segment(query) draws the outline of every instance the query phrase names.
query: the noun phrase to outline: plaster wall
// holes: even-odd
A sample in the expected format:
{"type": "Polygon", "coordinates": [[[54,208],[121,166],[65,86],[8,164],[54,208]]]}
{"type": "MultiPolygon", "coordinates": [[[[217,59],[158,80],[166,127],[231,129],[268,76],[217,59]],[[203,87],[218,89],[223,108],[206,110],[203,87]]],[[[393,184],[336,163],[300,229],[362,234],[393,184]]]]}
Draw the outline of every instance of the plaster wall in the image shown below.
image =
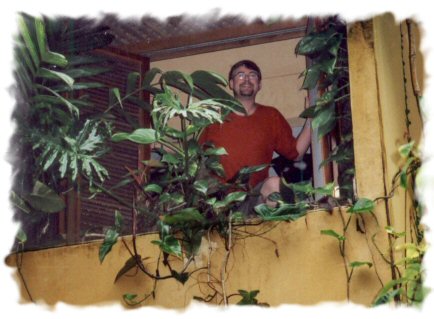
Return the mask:
{"type": "MultiPolygon", "coordinates": [[[[260,290],[257,300],[276,306],[283,304],[313,305],[323,301],[345,301],[348,293],[351,301],[360,304],[370,305],[376,292],[381,288],[380,279],[387,282],[389,274],[388,266],[380,261],[370,268],[366,266],[356,269],[348,287],[347,283],[345,265],[353,261],[372,261],[371,252],[366,243],[366,235],[356,230],[355,218],[351,221],[346,234],[347,240],[346,256],[344,260],[340,253],[337,239],[320,233],[324,229],[332,229],[342,234],[343,224],[342,218],[347,219],[349,215],[344,211],[336,210],[332,213],[324,211],[315,211],[308,213],[306,217],[290,223],[265,223],[259,226],[245,226],[233,229],[233,247],[225,274],[227,295],[235,293],[240,289],[249,290],[260,290]],[[253,233],[261,236],[252,237],[253,233]]],[[[122,295],[128,293],[143,296],[150,293],[154,285],[154,281],[140,272],[131,270],[114,283],[115,276],[130,256],[119,240],[101,265],[98,259],[98,252],[101,240],[80,245],[62,247],[24,253],[22,257],[22,273],[33,299],[51,305],[61,301],[73,305],[90,305],[112,303],[122,303],[122,295]]],[[[171,308],[180,308],[188,306],[194,296],[205,297],[213,291],[206,284],[211,283],[221,292],[222,265],[225,257],[226,251],[222,242],[217,235],[213,234],[208,242],[207,236],[203,238],[202,246],[194,263],[188,271],[204,267],[206,268],[196,272],[184,285],[172,279],[159,281],[156,286],[156,297],[147,299],[143,304],[171,308]]],[[[159,255],[158,247],[150,242],[159,237],[155,233],[138,237],[139,251],[149,272],[155,273],[157,260],[159,255]]],[[[28,296],[19,278],[22,302],[28,302],[28,296]]],[[[183,260],[173,261],[174,268],[180,270],[183,266],[183,260]]],[[[9,265],[14,266],[16,260],[14,254],[6,258],[9,265]]],[[[160,265],[160,274],[164,275],[168,271],[166,267],[160,265]]],[[[229,301],[234,304],[239,301],[240,297],[233,297],[229,301]]],[[[131,248],[131,237],[125,239],[131,248]]]]}

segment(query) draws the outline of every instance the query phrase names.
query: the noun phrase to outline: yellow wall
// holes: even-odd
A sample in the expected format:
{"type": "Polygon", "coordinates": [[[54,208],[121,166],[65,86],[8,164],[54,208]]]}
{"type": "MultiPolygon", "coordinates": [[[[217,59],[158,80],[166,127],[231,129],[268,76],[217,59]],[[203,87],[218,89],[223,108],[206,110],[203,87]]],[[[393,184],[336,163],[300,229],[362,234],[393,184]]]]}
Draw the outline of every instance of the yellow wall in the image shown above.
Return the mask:
{"type": "MultiPolygon", "coordinates": [[[[371,252],[366,245],[366,235],[356,231],[355,219],[351,221],[347,235],[347,258],[345,263],[339,253],[338,242],[334,237],[319,234],[322,229],[332,229],[342,234],[343,224],[338,210],[332,213],[316,211],[292,223],[266,223],[260,226],[250,226],[234,231],[233,239],[234,247],[230,255],[227,274],[226,293],[230,295],[239,289],[250,290],[260,289],[258,300],[274,306],[291,303],[310,305],[323,301],[345,301],[347,294],[346,278],[344,264],[353,261],[372,261],[371,252]],[[262,233],[269,229],[260,237],[247,237],[248,233],[262,233]]],[[[61,301],[74,305],[85,305],[109,302],[121,303],[122,295],[126,293],[134,293],[140,296],[150,292],[154,284],[153,280],[133,270],[113,284],[114,278],[130,255],[119,241],[100,266],[98,258],[99,241],[79,245],[55,248],[32,252],[26,252],[23,257],[22,272],[33,298],[51,305],[61,301]]],[[[158,282],[155,301],[150,297],[143,305],[156,305],[172,308],[186,307],[194,296],[205,297],[209,291],[206,284],[208,276],[207,269],[194,274],[184,286],[172,279],[158,282]]],[[[375,271],[377,271],[383,283],[388,280],[388,266],[380,261],[371,268],[365,266],[355,270],[349,286],[350,299],[354,302],[369,305],[374,295],[381,287],[375,271]]],[[[211,244],[205,239],[194,267],[206,267],[208,263],[209,247],[213,248],[210,261],[212,275],[219,281],[225,252],[223,245],[216,235],[212,235],[211,244]]],[[[155,263],[158,256],[158,248],[149,242],[158,236],[150,234],[139,237],[138,242],[139,251],[142,257],[151,257],[145,261],[149,271],[155,272],[155,263]]],[[[7,263],[12,266],[15,260],[13,256],[8,258],[7,263]]],[[[239,297],[233,297],[229,301],[234,304],[239,301],[239,297]]],[[[21,295],[26,299],[26,293],[21,284],[21,295]]],[[[179,270],[182,266],[180,261],[175,267],[179,270]]],[[[160,266],[161,275],[165,273],[164,267],[160,266]]],[[[217,282],[215,286],[222,292],[221,286],[217,282]]],[[[349,214],[343,213],[345,219],[349,214]]]]}

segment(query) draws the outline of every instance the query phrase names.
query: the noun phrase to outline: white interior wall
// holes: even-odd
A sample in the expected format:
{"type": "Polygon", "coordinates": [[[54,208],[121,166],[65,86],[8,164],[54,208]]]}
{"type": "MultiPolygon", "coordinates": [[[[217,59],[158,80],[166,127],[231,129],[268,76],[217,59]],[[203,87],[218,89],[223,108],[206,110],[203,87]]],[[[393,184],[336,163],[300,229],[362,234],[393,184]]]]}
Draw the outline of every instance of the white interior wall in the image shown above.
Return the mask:
{"type": "Polygon", "coordinates": [[[159,67],[162,71],[177,70],[187,73],[191,73],[197,70],[206,70],[215,72],[220,74],[227,78],[227,74],[231,66],[241,59],[250,59],[257,63],[261,70],[263,78],[262,83],[262,88],[257,97],[257,101],[262,104],[274,106],[280,110],[294,128],[301,125],[305,122],[298,118],[304,107],[306,94],[305,90],[300,90],[303,78],[298,77],[305,70],[305,58],[302,56],[296,57],[294,51],[296,45],[300,39],[298,38],[288,40],[219,51],[166,60],[151,62],[151,67],[159,67]]]}

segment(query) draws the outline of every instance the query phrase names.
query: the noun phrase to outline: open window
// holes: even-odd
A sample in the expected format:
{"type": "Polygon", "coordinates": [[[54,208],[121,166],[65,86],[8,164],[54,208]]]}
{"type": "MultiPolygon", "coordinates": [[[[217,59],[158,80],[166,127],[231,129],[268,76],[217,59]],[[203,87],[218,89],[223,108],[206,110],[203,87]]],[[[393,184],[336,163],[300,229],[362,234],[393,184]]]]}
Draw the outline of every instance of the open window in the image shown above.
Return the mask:
{"type": "MultiPolygon", "coordinates": [[[[130,73],[137,72],[141,78],[153,66],[165,71],[176,70],[188,73],[198,70],[208,70],[226,76],[232,64],[241,59],[251,59],[259,65],[263,73],[262,88],[257,98],[258,103],[277,107],[292,126],[294,134],[298,135],[305,122],[299,117],[302,112],[317,102],[329,89],[325,82],[305,90],[303,73],[314,62],[315,58],[295,54],[295,50],[301,39],[315,28],[321,29],[325,21],[312,19],[265,21],[259,20],[248,22],[238,16],[229,16],[205,22],[201,20],[181,16],[171,18],[163,22],[146,16],[139,22],[120,21],[110,14],[97,23],[102,26],[107,26],[115,38],[109,47],[94,51],[95,56],[104,57],[103,66],[108,66],[111,71],[96,76],[91,80],[104,84],[105,88],[96,88],[86,91],[95,107],[82,112],[81,117],[88,118],[103,114],[110,103],[110,87],[120,88],[122,95],[130,73]]],[[[110,177],[103,186],[113,190],[113,196],[93,191],[87,187],[80,187],[72,192],[65,192],[66,208],[54,217],[48,227],[68,244],[75,243],[102,237],[105,230],[113,224],[116,211],[123,217],[125,234],[131,229],[131,211],[133,203],[134,189],[128,185],[116,188],[130,172],[140,168],[143,161],[151,156],[149,147],[125,143],[119,144],[111,143],[111,151],[100,161],[108,170],[110,177]]],[[[314,134],[311,147],[302,163],[291,163],[277,156],[274,161],[275,173],[285,176],[291,183],[313,179],[314,186],[322,186],[333,181],[338,185],[345,170],[351,173],[351,157],[348,162],[349,166],[336,165],[337,156],[324,162],[344,142],[350,142],[351,119],[337,116],[334,120],[337,125],[320,139],[314,134]]],[[[126,103],[114,110],[117,114],[115,129],[121,131],[131,131],[136,127],[149,127],[149,114],[139,107],[126,103]]],[[[153,216],[141,229],[149,231],[154,229],[159,216],[153,216]]],[[[350,105],[339,102],[334,108],[347,111],[350,105]]],[[[140,99],[145,102],[150,96],[142,95],[140,99]]],[[[340,93],[348,94],[348,87],[340,93]]],[[[346,65],[339,65],[344,70],[346,65]]]]}

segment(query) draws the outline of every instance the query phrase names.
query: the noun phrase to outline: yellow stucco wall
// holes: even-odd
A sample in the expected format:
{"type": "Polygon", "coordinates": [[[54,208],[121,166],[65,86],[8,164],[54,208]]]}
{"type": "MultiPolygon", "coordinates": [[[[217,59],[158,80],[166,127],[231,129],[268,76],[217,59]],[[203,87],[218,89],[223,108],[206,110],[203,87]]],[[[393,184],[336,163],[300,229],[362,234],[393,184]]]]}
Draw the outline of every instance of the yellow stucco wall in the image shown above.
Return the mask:
{"type": "MultiPolygon", "coordinates": [[[[265,223],[260,226],[249,226],[239,229],[234,229],[233,242],[234,246],[230,255],[227,271],[226,294],[230,295],[239,289],[250,290],[261,290],[257,300],[276,306],[282,304],[299,304],[310,305],[325,301],[345,301],[347,294],[346,278],[344,265],[354,261],[372,261],[372,252],[366,244],[367,239],[363,233],[356,231],[355,218],[350,224],[347,234],[346,260],[345,264],[339,252],[337,239],[320,233],[324,229],[332,229],[341,234],[343,227],[340,213],[336,210],[331,214],[324,211],[314,211],[293,223],[265,223]],[[262,234],[261,237],[249,237],[248,233],[262,234]]],[[[98,250],[101,242],[97,241],[80,245],[55,248],[24,253],[22,267],[22,272],[33,299],[52,305],[60,301],[75,305],[85,305],[112,302],[121,303],[123,293],[133,293],[142,296],[150,292],[154,284],[153,280],[133,270],[114,283],[116,275],[129,257],[127,250],[118,242],[101,265],[98,259],[98,250]]],[[[157,282],[156,299],[149,298],[143,305],[157,305],[170,308],[178,308],[187,306],[194,296],[206,297],[210,290],[207,286],[208,269],[193,274],[192,278],[184,285],[172,279],[157,282]]],[[[389,273],[388,266],[378,261],[372,269],[365,266],[355,270],[349,285],[350,301],[367,305],[371,303],[375,293],[381,288],[377,273],[383,282],[388,280],[389,273]]],[[[211,236],[211,244],[204,238],[202,247],[191,270],[207,266],[210,259],[210,272],[217,290],[222,291],[220,283],[222,264],[226,252],[220,239],[215,234],[211,236]],[[209,250],[211,246],[213,251],[209,260],[209,250]]],[[[158,257],[158,248],[149,242],[158,237],[155,233],[138,237],[139,254],[143,257],[151,257],[145,261],[148,271],[155,272],[155,263],[158,257]]],[[[15,257],[11,256],[7,260],[8,265],[14,265],[15,257]]],[[[20,288],[23,299],[27,299],[26,292],[21,284],[20,288]]],[[[182,261],[174,263],[176,269],[182,269],[182,261]]],[[[239,301],[240,297],[233,297],[229,301],[234,304],[239,301]]],[[[160,266],[161,276],[167,272],[167,268],[160,266]]],[[[343,217],[347,218],[348,214],[343,212],[343,217]]]]}

